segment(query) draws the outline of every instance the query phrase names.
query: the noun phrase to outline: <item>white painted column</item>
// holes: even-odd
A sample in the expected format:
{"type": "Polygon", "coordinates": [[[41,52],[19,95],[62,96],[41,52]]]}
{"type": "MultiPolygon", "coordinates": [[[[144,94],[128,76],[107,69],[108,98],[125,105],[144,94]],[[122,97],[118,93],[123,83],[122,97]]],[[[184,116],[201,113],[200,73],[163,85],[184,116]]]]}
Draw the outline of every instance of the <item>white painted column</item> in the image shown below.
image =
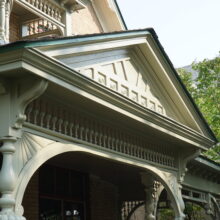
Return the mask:
{"type": "Polygon", "coordinates": [[[71,36],[73,35],[72,28],[72,13],[68,11],[66,11],[65,14],[64,18],[65,20],[65,28],[64,35],[67,36],[71,36]]]}
{"type": "Polygon", "coordinates": [[[16,216],[14,212],[15,203],[15,199],[13,196],[13,191],[15,187],[17,177],[16,177],[13,166],[13,156],[15,152],[15,148],[14,144],[17,140],[14,138],[7,137],[7,138],[0,140],[3,141],[3,144],[0,148],[0,152],[1,152],[3,156],[3,160],[2,167],[0,173],[0,191],[2,195],[0,199],[0,209],[1,207],[0,216],[0,220],[24,220],[25,218],[21,216],[16,216]]]}
{"type": "Polygon", "coordinates": [[[152,196],[154,191],[153,186],[149,186],[148,188],[145,188],[145,197],[146,195],[145,200],[145,219],[148,220],[154,220],[156,219],[154,214],[155,206],[155,202],[153,196],[152,196]]]}
{"type": "Polygon", "coordinates": [[[5,7],[5,40],[7,44],[9,41],[9,34],[10,26],[9,21],[10,23],[10,15],[12,4],[11,6],[10,1],[8,1],[5,7]]]}
{"type": "Polygon", "coordinates": [[[5,44],[6,40],[5,37],[5,12],[6,4],[6,0],[0,0],[0,45],[3,44],[5,44]]]}

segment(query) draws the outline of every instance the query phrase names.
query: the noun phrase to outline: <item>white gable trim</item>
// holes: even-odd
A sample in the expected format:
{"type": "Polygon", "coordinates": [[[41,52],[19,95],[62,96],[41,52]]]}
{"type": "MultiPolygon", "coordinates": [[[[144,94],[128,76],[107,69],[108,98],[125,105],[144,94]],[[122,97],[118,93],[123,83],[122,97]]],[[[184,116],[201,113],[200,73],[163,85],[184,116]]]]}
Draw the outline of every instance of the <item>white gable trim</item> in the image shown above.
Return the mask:
{"type": "MultiPolygon", "coordinates": [[[[120,96],[99,84],[92,81],[64,65],[56,60],[49,57],[41,53],[35,49],[24,49],[10,53],[5,56],[5,54],[0,54],[0,57],[2,62],[2,66],[7,73],[7,75],[16,73],[16,68],[18,73],[31,73],[39,76],[66,89],[90,99],[96,102],[135,120],[168,135],[180,140],[184,143],[205,150],[213,145],[214,141],[207,137],[177,122],[146,109],[120,96]],[[15,65],[12,65],[8,64],[9,60],[13,64],[15,61],[15,65]]],[[[0,75],[4,75],[6,73],[1,70],[0,75]]]]}
{"type": "Polygon", "coordinates": [[[64,44],[54,46],[38,47],[39,50],[47,55],[52,57],[56,59],[67,58],[73,56],[74,58],[77,56],[92,53],[100,53],[106,51],[113,50],[119,50],[127,48],[135,48],[137,54],[142,61],[146,70],[151,73],[150,76],[152,82],[156,81],[158,84],[158,93],[162,94],[169,102],[169,106],[166,107],[170,109],[170,112],[174,113],[172,118],[177,120],[178,118],[181,123],[186,124],[197,131],[206,135],[209,135],[209,133],[204,126],[203,123],[191,103],[189,99],[183,91],[178,80],[174,77],[173,70],[170,69],[168,64],[165,60],[160,50],[153,39],[150,33],[145,32],[145,35],[141,34],[141,35],[136,34],[129,36],[119,37],[119,39],[115,39],[113,40],[110,35],[109,40],[104,39],[100,39],[84,42],[79,44],[77,43],[70,43],[68,46],[64,44]]]}

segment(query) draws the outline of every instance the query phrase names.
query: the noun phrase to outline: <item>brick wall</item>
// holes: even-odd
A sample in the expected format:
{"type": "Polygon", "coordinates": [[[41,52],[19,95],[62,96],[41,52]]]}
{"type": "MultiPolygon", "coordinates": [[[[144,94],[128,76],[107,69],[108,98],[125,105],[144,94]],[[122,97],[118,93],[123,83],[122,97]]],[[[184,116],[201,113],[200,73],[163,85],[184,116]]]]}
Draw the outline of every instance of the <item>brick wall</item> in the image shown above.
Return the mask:
{"type": "Polygon", "coordinates": [[[99,33],[103,32],[100,24],[93,8],[91,4],[92,3],[88,4],[86,8],[78,11],[74,12],[72,16],[73,22],[73,34],[78,35],[95,33],[99,33]]]}
{"type": "MultiPolygon", "coordinates": [[[[118,214],[118,190],[116,186],[99,178],[94,176],[90,176],[89,205],[90,209],[89,216],[89,220],[117,220],[119,215],[118,214]]],[[[38,182],[39,180],[39,176],[36,172],[31,179],[26,189],[22,204],[24,208],[24,215],[27,220],[35,220],[39,219],[39,186],[38,182]]]]}
{"type": "Polygon", "coordinates": [[[19,40],[21,35],[19,16],[18,16],[12,12],[10,16],[10,28],[9,41],[12,42],[19,40]]]}
{"type": "Polygon", "coordinates": [[[118,191],[116,186],[108,182],[102,180],[97,177],[93,176],[90,176],[90,199],[89,197],[90,203],[90,210],[91,220],[117,220],[118,218],[118,191]]]}
{"type": "Polygon", "coordinates": [[[22,204],[24,208],[24,216],[25,216],[27,220],[35,220],[39,219],[39,199],[38,201],[39,195],[39,186],[38,182],[39,176],[37,171],[32,177],[26,189],[23,200],[22,204]]]}

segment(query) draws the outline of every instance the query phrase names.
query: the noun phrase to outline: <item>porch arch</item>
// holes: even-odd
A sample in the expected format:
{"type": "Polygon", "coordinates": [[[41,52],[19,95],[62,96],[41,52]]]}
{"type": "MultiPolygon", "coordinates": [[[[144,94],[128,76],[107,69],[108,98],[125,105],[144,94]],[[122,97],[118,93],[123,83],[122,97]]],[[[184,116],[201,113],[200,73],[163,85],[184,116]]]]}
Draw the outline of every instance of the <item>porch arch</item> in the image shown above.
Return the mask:
{"type": "Polygon", "coordinates": [[[122,155],[116,155],[109,151],[103,151],[100,147],[100,149],[96,148],[92,149],[84,145],[76,143],[70,143],[53,142],[48,145],[43,147],[37,151],[35,153],[30,159],[24,166],[21,171],[18,177],[17,186],[14,192],[15,200],[16,200],[15,213],[19,215],[23,215],[24,209],[23,211],[22,203],[23,197],[27,186],[31,178],[40,166],[50,159],[61,154],[71,152],[78,152],[85,153],[96,156],[111,160],[117,162],[134,166],[144,169],[149,173],[150,172],[154,176],[155,176],[157,180],[161,182],[164,187],[167,191],[171,199],[175,212],[176,220],[184,219],[183,208],[184,205],[181,200],[177,195],[178,185],[174,174],[166,172],[145,163],[141,161],[136,160],[132,158],[128,158],[122,155]]]}
{"type": "Polygon", "coordinates": [[[216,220],[220,220],[220,207],[214,196],[210,195],[211,201],[212,201],[217,212],[217,214],[218,216],[217,215],[218,219],[216,220]]]}

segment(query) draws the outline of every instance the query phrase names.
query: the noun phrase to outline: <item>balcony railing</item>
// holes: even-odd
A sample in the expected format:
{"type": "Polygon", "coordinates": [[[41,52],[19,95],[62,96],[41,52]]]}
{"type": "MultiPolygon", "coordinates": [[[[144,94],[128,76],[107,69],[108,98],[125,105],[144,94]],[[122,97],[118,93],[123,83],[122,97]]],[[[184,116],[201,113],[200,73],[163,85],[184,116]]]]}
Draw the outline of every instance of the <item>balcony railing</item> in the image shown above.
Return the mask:
{"type": "Polygon", "coordinates": [[[15,0],[15,2],[18,6],[24,10],[28,11],[33,15],[31,19],[31,22],[29,19],[25,19],[25,22],[22,28],[22,37],[37,34],[43,33],[44,32],[57,30],[62,34],[66,33],[65,32],[65,28],[67,28],[66,21],[66,17],[67,13],[72,11],[81,9],[85,7],[85,5],[79,0],[15,0]],[[37,18],[36,21],[33,21],[33,18],[37,18]]]}
{"type": "Polygon", "coordinates": [[[46,14],[56,20],[60,22],[61,22],[62,18],[62,9],[60,8],[49,0],[25,0],[27,3],[36,8],[42,12],[46,14]]]}
{"type": "Polygon", "coordinates": [[[40,36],[51,35],[59,35],[60,33],[57,26],[54,24],[46,20],[42,19],[37,19],[33,20],[23,23],[22,28],[22,37],[25,38],[34,37],[34,35],[40,36]]]}

